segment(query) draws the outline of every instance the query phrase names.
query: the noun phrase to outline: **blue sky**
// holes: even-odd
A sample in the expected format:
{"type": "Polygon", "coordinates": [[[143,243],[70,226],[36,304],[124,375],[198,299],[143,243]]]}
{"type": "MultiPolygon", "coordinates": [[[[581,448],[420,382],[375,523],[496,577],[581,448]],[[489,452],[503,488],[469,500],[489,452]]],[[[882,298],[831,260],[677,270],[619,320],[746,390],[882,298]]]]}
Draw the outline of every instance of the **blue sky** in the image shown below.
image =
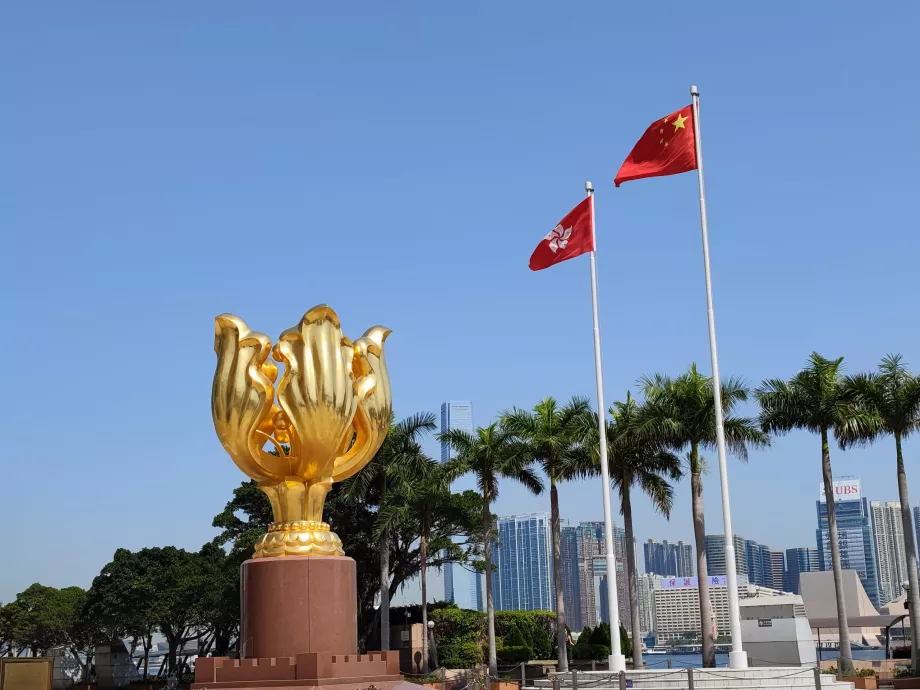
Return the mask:
{"type": "MultiPolygon", "coordinates": [[[[795,373],[812,350],[846,356],[851,371],[872,367],[885,352],[900,352],[920,370],[916,160],[920,154],[913,26],[920,20],[916,4],[802,3],[277,3],[269,7],[237,2],[157,3],[8,3],[0,20],[0,59],[6,66],[0,120],[0,220],[4,238],[2,287],[6,394],[0,397],[3,442],[0,516],[4,529],[0,601],[33,583],[86,586],[116,548],[173,544],[195,549],[215,533],[209,523],[242,478],[214,437],[209,411],[214,315],[230,310],[273,338],[315,303],[332,304],[351,336],[378,322],[393,328],[388,351],[397,415],[435,409],[445,399],[472,399],[480,425],[505,407],[594,392],[587,257],[532,274],[526,264],[535,245],[581,197],[586,178],[597,188],[600,299],[607,401],[621,397],[642,373],[678,373],[693,361],[709,371],[696,184],[693,174],[612,186],[612,178],[631,146],[651,122],[689,103],[689,85],[700,86],[715,295],[722,372],[752,381],[795,373]]],[[[730,471],[736,532],[779,548],[813,544],[819,477],[818,439],[794,433],[730,471]]],[[[870,499],[896,499],[892,442],[832,456],[837,475],[860,474],[870,499]]],[[[683,482],[669,523],[637,501],[637,537],[691,539],[689,485],[683,482]]],[[[562,515],[574,521],[601,518],[599,486],[575,483],[561,490],[562,515]]],[[[502,514],[548,510],[548,501],[507,485],[495,510],[502,514]]],[[[715,473],[706,489],[708,532],[722,531],[715,473]]],[[[920,442],[904,446],[916,503],[920,498],[920,442]]]]}

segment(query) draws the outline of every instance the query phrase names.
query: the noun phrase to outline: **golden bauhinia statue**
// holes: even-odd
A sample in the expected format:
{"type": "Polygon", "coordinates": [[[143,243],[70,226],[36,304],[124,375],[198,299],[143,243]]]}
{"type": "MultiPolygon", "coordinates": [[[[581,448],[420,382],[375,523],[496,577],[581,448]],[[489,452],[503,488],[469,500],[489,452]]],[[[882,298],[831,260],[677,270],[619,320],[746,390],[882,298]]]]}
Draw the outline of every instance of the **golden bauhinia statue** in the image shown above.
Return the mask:
{"type": "Polygon", "coordinates": [[[211,401],[214,426],[220,441],[238,467],[255,481],[271,502],[274,521],[256,547],[254,558],[293,555],[344,555],[341,540],[322,519],[325,498],[333,483],[349,478],[365,466],[384,442],[391,420],[391,392],[382,349],[390,330],[376,325],[353,343],[343,335],[338,315],[327,305],[319,305],[306,312],[298,325],[283,332],[274,347],[266,334],[250,331],[243,319],[228,313],[215,318],[215,348],[217,359],[211,401]],[[285,367],[275,390],[279,370],[275,362],[285,367]]]}

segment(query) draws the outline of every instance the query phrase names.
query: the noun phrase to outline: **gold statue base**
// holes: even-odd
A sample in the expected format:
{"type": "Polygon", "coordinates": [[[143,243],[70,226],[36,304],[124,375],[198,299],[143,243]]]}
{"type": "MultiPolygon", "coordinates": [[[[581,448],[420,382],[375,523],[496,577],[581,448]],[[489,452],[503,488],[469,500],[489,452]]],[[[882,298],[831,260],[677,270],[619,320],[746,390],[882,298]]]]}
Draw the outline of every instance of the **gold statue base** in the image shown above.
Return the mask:
{"type": "Polygon", "coordinates": [[[293,521],[271,524],[267,533],[257,542],[253,559],[286,556],[344,556],[342,541],[330,528],[327,523],[314,521],[293,521]]]}

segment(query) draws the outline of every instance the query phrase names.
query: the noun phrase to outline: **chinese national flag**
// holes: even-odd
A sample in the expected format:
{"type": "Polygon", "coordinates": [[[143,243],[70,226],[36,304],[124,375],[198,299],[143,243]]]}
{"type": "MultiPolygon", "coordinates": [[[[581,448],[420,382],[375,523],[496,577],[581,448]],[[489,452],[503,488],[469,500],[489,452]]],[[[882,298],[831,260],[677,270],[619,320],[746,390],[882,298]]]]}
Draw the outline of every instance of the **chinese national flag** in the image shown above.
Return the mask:
{"type": "Polygon", "coordinates": [[[558,263],[591,251],[595,248],[593,229],[593,201],[591,197],[587,197],[572,210],[540,243],[534,251],[530,259],[529,266],[532,271],[541,270],[558,263]]]}
{"type": "Polygon", "coordinates": [[[619,170],[614,181],[618,188],[622,182],[649,177],[672,175],[697,169],[696,150],[692,106],[687,106],[652,124],[633,148],[619,170]]]}

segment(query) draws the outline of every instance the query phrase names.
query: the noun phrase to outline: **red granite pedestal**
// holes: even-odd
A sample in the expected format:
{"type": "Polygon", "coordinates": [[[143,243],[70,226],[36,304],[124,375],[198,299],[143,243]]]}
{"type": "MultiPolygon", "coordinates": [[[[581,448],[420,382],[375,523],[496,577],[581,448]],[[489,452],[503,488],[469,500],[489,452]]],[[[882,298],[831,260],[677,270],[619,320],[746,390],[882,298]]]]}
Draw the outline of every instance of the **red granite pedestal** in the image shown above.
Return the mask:
{"type": "Polygon", "coordinates": [[[193,690],[276,689],[313,687],[340,690],[410,690],[418,687],[404,681],[399,672],[399,651],[357,654],[357,607],[355,561],[345,557],[314,556],[253,559],[243,563],[241,575],[241,659],[219,658],[197,658],[193,690]]]}

